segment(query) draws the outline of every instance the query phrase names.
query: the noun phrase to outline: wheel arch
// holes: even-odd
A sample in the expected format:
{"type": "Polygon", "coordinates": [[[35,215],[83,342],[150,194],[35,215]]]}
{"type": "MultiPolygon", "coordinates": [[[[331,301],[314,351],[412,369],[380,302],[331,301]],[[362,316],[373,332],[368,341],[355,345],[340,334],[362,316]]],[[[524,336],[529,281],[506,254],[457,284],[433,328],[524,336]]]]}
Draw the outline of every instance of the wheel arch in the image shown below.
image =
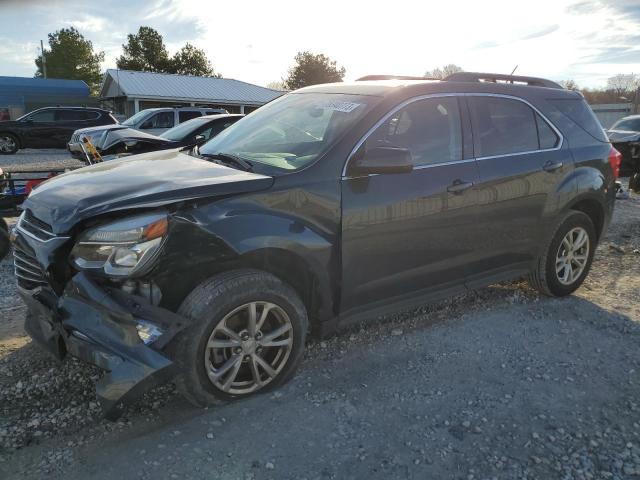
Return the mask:
{"type": "Polygon", "coordinates": [[[24,144],[23,140],[21,136],[15,132],[8,130],[4,130],[0,129],[0,136],[6,134],[8,134],[16,138],[18,146],[18,150],[24,148],[24,144]]]}
{"type": "Polygon", "coordinates": [[[595,227],[598,240],[600,239],[604,229],[605,221],[605,209],[601,201],[591,196],[581,198],[577,199],[568,206],[568,210],[576,210],[585,213],[592,221],[595,227]]]}
{"type": "Polygon", "coordinates": [[[270,273],[289,285],[297,292],[306,308],[312,329],[316,334],[316,329],[321,328],[321,323],[333,317],[334,296],[331,291],[329,277],[320,269],[315,267],[303,257],[289,250],[273,247],[269,247],[248,252],[243,254],[229,266],[230,269],[249,268],[264,271],[270,273]]]}

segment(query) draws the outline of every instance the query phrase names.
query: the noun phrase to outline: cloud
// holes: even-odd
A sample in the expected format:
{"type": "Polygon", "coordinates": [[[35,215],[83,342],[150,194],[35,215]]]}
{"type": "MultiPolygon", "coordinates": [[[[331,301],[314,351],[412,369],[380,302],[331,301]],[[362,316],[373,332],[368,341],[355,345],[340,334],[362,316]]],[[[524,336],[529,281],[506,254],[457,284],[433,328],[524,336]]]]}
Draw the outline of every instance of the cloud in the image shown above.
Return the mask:
{"type": "Polygon", "coordinates": [[[533,32],[520,38],[523,40],[528,40],[542,37],[550,34],[557,31],[560,27],[559,25],[555,24],[549,26],[533,32]]]}

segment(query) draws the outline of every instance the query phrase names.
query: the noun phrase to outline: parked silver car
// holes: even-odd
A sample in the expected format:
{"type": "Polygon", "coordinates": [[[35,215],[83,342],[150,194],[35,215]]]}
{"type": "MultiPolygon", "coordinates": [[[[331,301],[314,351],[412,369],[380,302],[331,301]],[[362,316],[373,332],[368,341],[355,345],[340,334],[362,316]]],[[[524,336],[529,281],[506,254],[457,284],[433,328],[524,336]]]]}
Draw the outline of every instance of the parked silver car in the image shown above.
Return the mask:
{"type": "Polygon", "coordinates": [[[162,108],[151,108],[140,111],[121,123],[96,127],[83,128],[75,131],[67,145],[69,151],[73,157],[80,159],[83,155],[81,144],[84,138],[88,138],[96,148],[101,148],[101,143],[105,138],[108,130],[130,128],[154,135],[158,135],[185,121],[205,115],[222,114],[228,114],[227,110],[220,108],[194,107],[164,107],[162,108]]]}

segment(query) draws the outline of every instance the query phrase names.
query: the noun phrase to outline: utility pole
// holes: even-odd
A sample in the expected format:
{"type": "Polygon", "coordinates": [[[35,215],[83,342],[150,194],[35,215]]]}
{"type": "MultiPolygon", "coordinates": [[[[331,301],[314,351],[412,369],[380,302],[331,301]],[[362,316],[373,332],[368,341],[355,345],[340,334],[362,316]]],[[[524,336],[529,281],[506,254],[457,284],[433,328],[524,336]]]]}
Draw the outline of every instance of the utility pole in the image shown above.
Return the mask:
{"type": "Polygon", "coordinates": [[[43,42],[44,41],[40,40],[41,46],[41,52],[42,64],[43,76],[45,80],[47,78],[46,61],[45,52],[43,46],[43,42]]]}

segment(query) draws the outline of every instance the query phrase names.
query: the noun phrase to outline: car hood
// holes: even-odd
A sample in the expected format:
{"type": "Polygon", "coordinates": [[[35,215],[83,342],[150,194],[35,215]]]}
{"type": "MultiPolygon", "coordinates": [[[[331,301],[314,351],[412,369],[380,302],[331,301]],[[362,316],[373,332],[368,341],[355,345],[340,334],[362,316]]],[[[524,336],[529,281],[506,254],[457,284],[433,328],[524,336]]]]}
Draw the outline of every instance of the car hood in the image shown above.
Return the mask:
{"type": "Polygon", "coordinates": [[[119,124],[109,124],[107,125],[103,125],[91,127],[87,127],[76,130],[74,133],[89,135],[98,132],[102,132],[106,130],[114,130],[130,128],[125,125],[119,124]]]}
{"type": "Polygon", "coordinates": [[[640,132],[629,131],[619,130],[607,130],[608,139],[612,142],[623,142],[640,141],[640,132]]]}
{"type": "Polygon", "coordinates": [[[131,128],[110,130],[102,141],[100,147],[102,150],[106,150],[120,143],[125,142],[134,141],[138,142],[142,141],[150,144],[161,145],[166,145],[177,144],[177,142],[158,136],[139,131],[131,128]]]}
{"type": "Polygon", "coordinates": [[[35,188],[23,205],[23,209],[29,209],[37,218],[50,225],[55,234],[67,233],[78,222],[104,213],[127,209],[161,206],[185,200],[231,195],[262,190],[270,187],[273,183],[273,177],[238,170],[200,159],[175,149],[146,153],[85,167],[48,180],[35,188]]]}

